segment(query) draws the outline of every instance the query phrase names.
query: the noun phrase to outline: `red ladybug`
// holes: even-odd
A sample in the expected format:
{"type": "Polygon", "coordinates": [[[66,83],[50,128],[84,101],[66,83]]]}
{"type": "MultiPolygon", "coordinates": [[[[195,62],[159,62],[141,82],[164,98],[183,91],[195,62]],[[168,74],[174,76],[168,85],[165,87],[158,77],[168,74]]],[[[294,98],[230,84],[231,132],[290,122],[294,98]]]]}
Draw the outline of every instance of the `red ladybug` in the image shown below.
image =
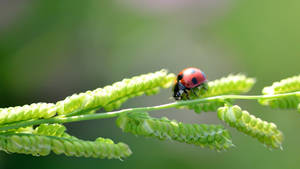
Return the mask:
{"type": "Polygon", "coordinates": [[[184,93],[186,94],[186,98],[189,99],[189,96],[187,90],[190,90],[196,95],[195,91],[192,89],[199,87],[204,87],[206,90],[207,85],[206,84],[206,80],[207,82],[206,76],[200,69],[192,67],[182,70],[177,76],[177,79],[173,88],[174,93],[173,96],[175,99],[176,100],[181,100],[182,98],[182,94],[184,93]]]}

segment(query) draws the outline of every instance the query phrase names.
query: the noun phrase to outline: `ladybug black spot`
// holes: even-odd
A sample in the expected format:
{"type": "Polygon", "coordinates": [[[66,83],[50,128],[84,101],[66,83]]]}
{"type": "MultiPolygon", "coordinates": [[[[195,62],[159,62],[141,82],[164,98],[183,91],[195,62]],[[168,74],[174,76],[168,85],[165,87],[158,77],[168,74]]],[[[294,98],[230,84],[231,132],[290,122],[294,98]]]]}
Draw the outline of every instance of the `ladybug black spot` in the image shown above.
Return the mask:
{"type": "Polygon", "coordinates": [[[196,78],[194,78],[196,77],[192,78],[193,85],[194,83],[195,85],[199,83],[198,82],[196,78]]]}

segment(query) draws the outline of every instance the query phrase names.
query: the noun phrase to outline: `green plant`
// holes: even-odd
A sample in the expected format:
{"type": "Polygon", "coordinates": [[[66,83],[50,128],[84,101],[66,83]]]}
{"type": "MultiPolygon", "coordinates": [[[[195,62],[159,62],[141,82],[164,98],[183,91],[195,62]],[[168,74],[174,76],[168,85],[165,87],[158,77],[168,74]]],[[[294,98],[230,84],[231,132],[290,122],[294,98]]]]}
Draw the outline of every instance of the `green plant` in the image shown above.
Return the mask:
{"type": "Polygon", "coordinates": [[[208,90],[198,89],[194,93],[190,92],[190,101],[183,95],[183,100],[167,104],[148,107],[141,107],[111,111],[118,108],[128,99],[145,94],[148,95],[156,94],[162,88],[166,88],[170,87],[175,79],[175,75],[171,73],[169,75],[165,69],[157,72],[133,77],[130,79],[125,79],[110,86],[70,96],[63,100],[56,103],[39,103],[17,107],[4,108],[0,109],[0,149],[7,152],[29,154],[36,156],[41,155],[47,155],[52,151],[57,154],[64,154],[68,156],[103,158],[115,158],[119,159],[127,157],[132,153],[127,145],[123,143],[115,143],[109,139],[99,138],[94,141],[85,141],[77,138],[66,133],[66,129],[62,124],[64,123],[95,119],[113,118],[117,117],[116,123],[123,131],[147,137],[151,137],[163,140],[167,139],[203,147],[208,147],[219,151],[233,146],[230,134],[223,126],[219,125],[195,124],[187,124],[166,118],[154,118],[149,115],[149,112],[170,108],[191,109],[198,113],[205,111],[217,111],[220,119],[226,123],[242,132],[255,138],[270,148],[281,148],[282,142],[282,132],[278,130],[275,124],[260,119],[242,110],[238,105],[232,106],[235,99],[258,100],[260,104],[277,108],[285,108],[300,109],[300,75],[283,80],[263,89],[263,95],[238,95],[249,91],[255,83],[255,79],[247,77],[241,74],[228,76],[208,83],[208,90]],[[96,113],[99,109],[103,109],[110,112],[96,113]]]}

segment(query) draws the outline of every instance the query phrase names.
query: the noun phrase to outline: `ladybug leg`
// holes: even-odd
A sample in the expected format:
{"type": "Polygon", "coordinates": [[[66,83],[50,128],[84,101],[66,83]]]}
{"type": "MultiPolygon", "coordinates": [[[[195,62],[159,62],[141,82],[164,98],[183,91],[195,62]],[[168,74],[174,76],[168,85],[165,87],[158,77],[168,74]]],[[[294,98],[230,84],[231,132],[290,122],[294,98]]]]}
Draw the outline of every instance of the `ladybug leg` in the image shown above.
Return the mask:
{"type": "Polygon", "coordinates": [[[190,100],[189,95],[186,89],[183,90],[186,95],[186,97],[189,101],[189,98],[190,100]]]}
{"type": "Polygon", "coordinates": [[[177,100],[182,100],[182,95],[184,91],[185,90],[179,90],[174,97],[176,101],[177,100]]]}

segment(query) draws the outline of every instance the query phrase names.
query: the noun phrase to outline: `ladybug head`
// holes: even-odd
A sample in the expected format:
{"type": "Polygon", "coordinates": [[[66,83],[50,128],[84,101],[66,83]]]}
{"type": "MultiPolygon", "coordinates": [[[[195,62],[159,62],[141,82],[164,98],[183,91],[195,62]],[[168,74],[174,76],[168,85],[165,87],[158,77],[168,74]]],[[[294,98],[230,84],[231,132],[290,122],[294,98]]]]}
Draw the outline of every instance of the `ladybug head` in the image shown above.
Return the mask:
{"type": "Polygon", "coordinates": [[[183,74],[181,73],[177,75],[177,82],[178,82],[183,78],[183,74]]]}
{"type": "Polygon", "coordinates": [[[177,84],[176,82],[173,88],[173,96],[175,99],[176,100],[181,100],[182,98],[183,93],[186,93],[186,87],[182,85],[183,84],[179,82],[181,81],[177,81],[177,84]]]}

